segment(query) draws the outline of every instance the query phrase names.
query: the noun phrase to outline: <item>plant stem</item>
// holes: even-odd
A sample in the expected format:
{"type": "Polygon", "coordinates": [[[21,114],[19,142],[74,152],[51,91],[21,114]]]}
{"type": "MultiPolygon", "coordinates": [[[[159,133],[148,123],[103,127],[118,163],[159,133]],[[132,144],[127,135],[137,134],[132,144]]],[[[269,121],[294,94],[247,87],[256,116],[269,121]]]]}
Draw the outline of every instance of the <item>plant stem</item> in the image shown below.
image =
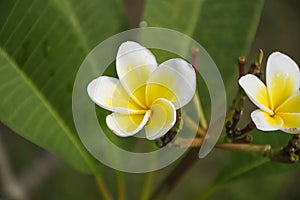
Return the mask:
{"type": "MultiPolygon", "coordinates": [[[[194,98],[193,99],[193,103],[195,107],[197,114],[198,115],[201,127],[206,130],[208,126],[207,124],[206,117],[205,117],[201,102],[200,97],[198,91],[198,86],[197,86],[194,98]]],[[[197,64],[198,60],[199,50],[198,48],[193,48],[192,51],[192,65],[194,68],[196,75],[196,80],[198,80],[198,75],[197,64]]]]}
{"type": "Polygon", "coordinates": [[[238,58],[239,73],[239,78],[240,78],[245,75],[245,65],[246,61],[245,57],[241,56],[238,58]]]}
{"type": "Polygon", "coordinates": [[[112,198],[106,186],[103,181],[102,177],[99,175],[101,174],[95,173],[94,174],[95,181],[100,193],[105,200],[112,200],[112,198]]]}
{"type": "Polygon", "coordinates": [[[200,147],[204,139],[205,138],[193,138],[193,140],[191,143],[191,139],[186,138],[182,138],[178,137],[174,142],[173,145],[178,146],[182,148],[186,147],[190,147],[195,148],[200,147]]]}
{"type": "MultiPolygon", "coordinates": [[[[248,144],[230,143],[222,143],[218,144],[214,147],[226,150],[243,152],[248,153],[256,154],[264,157],[272,154],[269,154],[270,150],[271,152],[271,146],[267,144],[268,145],[258,145],[248,144]]],[[[174,141],[174,145],[177,145],[183,148],[184,147],[190,147],[199,148],[201,145],[203,141],[203,138],[195,138],[191,139],[185,138],[177,138],[175,142],[174,141]]]]}
{"type": "Polygon", "coordinates": [[[119,200],[126,200],[126,194],[125,190],[124,177],[122,172],[116,170],[115,174],[116,172],[117,183],[118,199],[119,200]]]}
{"type": "Polygon", "coordinates": [[[203,109],[199,95],[198,90],[197,90],[195,95],[193,99],[193,102],[196,109],[197,114],[199,118],[199,122],[201,127],[206,130],[208,126],[207,123],[205,115],[203,109]]]}
{"type": "Polygon", "coordinates": [[[182,115],[184,123],[186,123],[188,127],[191,131],[193,131],[197,130],[197,135],[201,137],[204,137],[206,133],[206,132],[203,128],[199,127],[199,125],[193,121],[189,115],[188,115],[183,111],[182,110],[182,115]]]}
{"type": "Polygon", "coordinates": [[[153,174],[152,172],[148,172],[146,175],[144,183],[141,194],[140,200],[148,200],[150,195],[151,189],[151,185],[153,178],[153,174]]]}
{"type": "Polygon", "coordinates": [[[198,157],[199,148],[191,148],[193,149],[189,149],[185,156],[182,159],[179,163],[164,180],[157,188],[150,199],[165,199],[168,194],[175,188],[181,179],[189,170],[196,162],[199,158],[198,157]]]}
{"type": "Polygon", "coordinates": [[[237,144],[229,143],[226,143],[222,144],[217,144],[215,147],[217,148],[229,150],[233,151],[237,151],[249,153],[256,154],[262,156],[267,156],[267,151],[268,153],[271,149],[271,146],[269,145],[262,145],[244,144],[237,144]]]}

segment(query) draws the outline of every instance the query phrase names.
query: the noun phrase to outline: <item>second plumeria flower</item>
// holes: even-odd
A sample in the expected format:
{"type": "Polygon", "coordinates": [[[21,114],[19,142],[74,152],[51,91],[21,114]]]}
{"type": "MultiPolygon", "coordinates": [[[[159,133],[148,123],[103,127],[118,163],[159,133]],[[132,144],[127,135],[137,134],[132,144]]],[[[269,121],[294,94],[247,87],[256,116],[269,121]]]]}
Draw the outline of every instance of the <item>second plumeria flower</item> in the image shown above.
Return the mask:
{"type": "Polygon", "coordinates": [[[282,130],[284,132],[297,134],[300,133],[300,75],[299,68],[293,60],[287,56],[279,52],[273,52],[268,59],[266,69],[266,85],[259,79],[255,76],[251,74],[246,75],[240,78],[239,83],[253,103],[260,108],[251,113],[251,117],[257,128],[264,131],[282,130]]]}
{"type": "Polygon", "coordinates": [[[156,139],[164,135],[172,128],[176,121],[176,110],[184,106],[191,100],[195,93],[196,85],[196,75],[192,65],[182,59],[177,58],[168,60],[158,66],[155,56],[146,48],[135,42],[129,41],[121,44],[118,51],[116,59],[116,69],[119,79],[105,76],[100,76],[89,83],[87,90],[90,97],[97,105],[113,112],[106,117],[106,123],[113,133],[121,137],[125,137],[134,135],[145,128],[146,138],[151,140],[156,139]]]}

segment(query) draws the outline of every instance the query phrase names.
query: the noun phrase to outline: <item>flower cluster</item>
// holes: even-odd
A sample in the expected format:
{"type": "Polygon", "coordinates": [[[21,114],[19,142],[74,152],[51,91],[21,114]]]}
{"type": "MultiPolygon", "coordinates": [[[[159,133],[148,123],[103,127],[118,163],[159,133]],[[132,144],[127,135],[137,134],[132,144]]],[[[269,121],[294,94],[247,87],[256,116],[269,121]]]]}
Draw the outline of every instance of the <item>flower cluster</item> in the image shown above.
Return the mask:
{"type": "MultiPolygon", "coordinates": [[[[101,76],[91,81],[88,86],[87,90],[90,97],[96,104],[113,112],[106,117],[106,122],[109,128],[118,136],[125,137],[135,135],[145,127],[146,138],[152,140],[161,137],[169,131],[174,125],[176,121],[176,110],[184,106],[191,100],[195,93],[196,87],[196,75],[192,65],[182,59],[177,58],[168,60],[158,65],[155,56],[148,49],[133,41],[129,41],[121,44],[118,51],[116,59],[116,70],[119,79],[105,76],[101,76]]],[[[266,85],[256,76],[252,74],[248,74],[240,78],[239,83],[253,103],[259,108],[251,113],[251,117],[257,128],[264,131],[268,131],[281,130],[288,133],[300,134],[300,73],[299,68],[295,62],[287,56],[279,52],[275,52],[269,56],[266,68],[266,85]]]]}

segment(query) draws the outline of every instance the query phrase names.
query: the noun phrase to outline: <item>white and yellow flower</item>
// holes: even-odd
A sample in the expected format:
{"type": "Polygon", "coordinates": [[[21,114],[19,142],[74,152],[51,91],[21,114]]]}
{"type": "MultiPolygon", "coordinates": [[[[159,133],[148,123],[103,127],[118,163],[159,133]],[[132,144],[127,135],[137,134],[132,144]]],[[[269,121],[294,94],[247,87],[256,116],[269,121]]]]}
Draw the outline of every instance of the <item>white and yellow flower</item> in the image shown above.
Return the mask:
{"type": "Polygon", "coordinates": [[[116,69],[119,79],[105,76],[100,76],[89,83],[87,90],[90,97],[95,104],[113,112],[106,117],[106,122],[109,128],[117,135],[123,137],[131,136],[139,132],[145,127],[146,138],[151,140],[156,139],[162,136],[172,128],[176,121],[176,110],[184,106],[191,100],[194,95],[196,87],[196,75],[192,66],[184,60],[178,58],[167,60],[158,66],[155,57],[149,50],[135,42],[129,41],[121,44],[118,51],[116,59],[116,69]]]}
{"type": "Polygon", "coordinates": [[[288,133],[293,133],[295,134],[300,133],[300,75],[299,68],[293,60],[287,56],[279,52],[273,52],[268,59],[266,69],[266,85],[259,79],[255,76],[250,74],[244,76],[240,78],[239,83],[253,103],[260,108],[251,113],[251,117],[257,128],[264,131],[268,131],[281,130],[288,133]]]}

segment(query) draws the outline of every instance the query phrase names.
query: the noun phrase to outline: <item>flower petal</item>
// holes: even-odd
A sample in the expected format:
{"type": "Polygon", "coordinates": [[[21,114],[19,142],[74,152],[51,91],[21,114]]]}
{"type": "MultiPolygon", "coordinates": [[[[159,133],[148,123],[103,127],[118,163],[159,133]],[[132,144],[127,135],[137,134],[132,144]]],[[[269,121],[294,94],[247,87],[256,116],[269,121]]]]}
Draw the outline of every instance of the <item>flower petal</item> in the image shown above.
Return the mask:
{"type": "Polygon", "coordinates": [[[300,132],[300,128],[289,128],[285,129],[280,129],[283,131],[287,133],[294,134],[299,134],[300,132]]]}
{"type": "Polygon", "coordinates": [[[132,98],[142,107],[145,107],[145,98],[144,100],[146,82],[149,78],[151,73],[156,69],[157,65],[156,59],[152,53],[146,48],[135,42],[131,41],[128,41],[121,44],[118,51],[116,61],[116,68],[118,76],[125,89],[129,93],[130,97],[132,94],[136,95],[132,98]]]}
{"type": "Polygon", "coordinates": [[[171,59],[166,61],[159,66],[151,75],[148,81],[146,88],[146,100],[147,106],[150,106],[156,99],[160,98],[164,98],[172,102],[176,109],[180,108],[187,104],[191,100],[195,93],[196,85],[196,74],[191,64],[187,63],[185,60],[176,58],[178,59],[171,59]]]}
{"type": "Polygon", "coordinates": [[[251,113],[251,117],[257,128],[258,129],[264,131],[270,131],[279,130],[281,127],[282,129],[283,121],[281,117],[276,115],[272,117],[267,113],[259,109],[257,109],[251,113]]]}
{"type": "Polygon", "coordinates": [[[128,41],[123,43],[122,43],[119,48],[116,59],[116,68],[118,75],[119,78],[121,79],[130,71],[136,68],[137,67],[144,66],[148,68],[151,72],[155,70],[157,64],[155,56],[151,53],[151,51],[137,43],[132,41],[128,41]]]}
{"type": "Polygon", "coordinates": [[[298,92],[289,98],[275,110],[276,114],[277,112],[294,113],[300,113],[300,93],[298,90],[298,92]]]}
{"type": "Polygon", "coordinates": [[[146,135],[147,139],[152,140],[156,139],[162,136],[170,130],[174,125],[176,121],[176,111],[174,105],[169,101],[165,99],[160,98],[155,100],[151,106],[150,111],[151,109],[151,114],[150,119],[146,126],[145,127],[146,135]]]}
{"type": "Polygon", "coordinates": [[[284,121],[283,128],[300,128],[300,113],[282,113],[280,112],[276,114],[276,115],[280,116],[283,120],[284,121]]]}
{"type": "Polygon", "coordinates": [[[139,132],[144,127],[148,120],[150,116],[150,111],[147,111],[144,115],[140,114],[141,115],[128,115],[116,113],[109,114],[106,118],[106,122],[111,131],[117,135],[122,137],[126,137],[131,136],[139,132]]]}
{"type": "Polygon", "coordinates": [[[145,93],[146,83],[150,75],[150,72],[147,67],[143,66],[140,66],[131,71],[130,71],[121,79],[120,80],[125,89],[131,98],[141,107],[145,109],[147,108],[146,103],[145,97],[145,93]]]}
{"type": "Polygon", "coordinates": [[[111,111],[126,114],[131,113],[142,114],[146,112],[146,110],[144,110],[140,107],[134,103],[134,102],[129,96],[120,83],[118,79],[110,77],[104,76],[100,76],[89,83],[87,90],[89,96],[92,100],[95,103],[101,107],[111,111]]]}
{"type": "Polygon", "coordinates": [[[299,69],[296,63],[289,57],[279,52],[275,52],[270,55],[267,62],[266,73],[266,77],[268,92],[269,92],[271,109],[275,109],[298,90],[300,86],[300,74],[299,69]]]}
{"type": "Polygon", "coordinates": [[[300,133],[300,93],[298,90],[298,92],[287,100],[281,105],[280,105],[276,111],[277,115],[278,115],[282,118],[284,122],[282,131],[289,133],[295,134],[300,133]]]}
{"type": "Polygon", "coordinates": [[[249,74],[240,78],[239,81],[240,86],[242,87],[249,98],[253,103],[261,109],[270,114],[270,115],[274,114],[272,110],[270,110],[270,107],[268,94],[267,89],[263,82],[255,76],[251,74],[249,74]]]}

